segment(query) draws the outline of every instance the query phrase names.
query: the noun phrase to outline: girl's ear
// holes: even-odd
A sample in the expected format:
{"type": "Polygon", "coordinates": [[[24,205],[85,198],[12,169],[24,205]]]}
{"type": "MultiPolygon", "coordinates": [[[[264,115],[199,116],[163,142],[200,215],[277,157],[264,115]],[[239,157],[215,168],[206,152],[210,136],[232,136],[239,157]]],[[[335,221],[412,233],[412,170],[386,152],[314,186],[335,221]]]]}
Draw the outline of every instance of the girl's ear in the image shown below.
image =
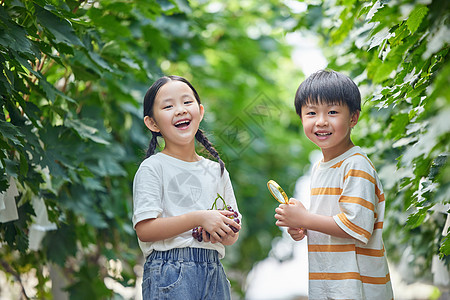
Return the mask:
{"type": "Polygon", "coordinates": [[[350,122],[350,127],[353,128],[357,123],[359,119],[360,113],[360,111],[358,110],[354,112],[351,117],[350,122]]]}
{"type": "Polygon", "coordinates": [[[199,106],[200,112],[200,121],[202,121],[204,114],[204,107],[201,103],[199,106]]]}
{"type": "Polygon", "coordinates": [[[147,128],[154,132],[160,132],[160,130],[158,126],[154,120],[154,119],[148,116],[145,116],[144,118],[144,122],[147,128]]]}

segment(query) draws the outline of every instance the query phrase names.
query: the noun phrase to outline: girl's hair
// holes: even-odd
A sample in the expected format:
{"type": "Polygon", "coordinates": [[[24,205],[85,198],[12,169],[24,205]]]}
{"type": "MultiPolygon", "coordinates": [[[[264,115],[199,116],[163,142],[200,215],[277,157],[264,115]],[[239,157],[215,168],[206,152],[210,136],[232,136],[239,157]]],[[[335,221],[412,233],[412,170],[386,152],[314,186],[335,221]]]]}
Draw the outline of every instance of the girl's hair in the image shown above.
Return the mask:
{"type": "Polygon", "coordinates": [[[314,73],[301,83],[297,90],[295,97],[295,106],[297,114],[301,117],[301,107],[308,104],[318,105],[316,104],[327,104],[348,105],[351,114],[361,110],[361,96],[358,88],[354,82],[347,76],[332,70],[321,70],[314,73]]]}
{"type": "MultiPolygon", "coordinates": [[[[148,116],[153,118],[153,107],[155,100],[157,94],[160,88],[170,81],[179,81],[184,83],[189,86],[193,93],[199,105],[201,104],[200,98],[197,92],[190,82],[184,78],[179,76],[172,75],[168,76],[164,76],[158,79],[148,90],[144,98],[144,110],[143,108],[144,117],[148,116]]],[[[195,137],[205,148],[213,157],[217,159],[220,165],[221,171],[222,175],[224,171],[224,163],[221,159],[217,151],[210,142],[202,130],[198,129],[196,133],[195,137]]],[[[155,153],[155,150],[158,145],[157,137],[162,135],[158,132],[151,131],[152,133],[152,137],[150,141],[148,150],[147,150],[145,159],[149,157],[155,153]]]]}

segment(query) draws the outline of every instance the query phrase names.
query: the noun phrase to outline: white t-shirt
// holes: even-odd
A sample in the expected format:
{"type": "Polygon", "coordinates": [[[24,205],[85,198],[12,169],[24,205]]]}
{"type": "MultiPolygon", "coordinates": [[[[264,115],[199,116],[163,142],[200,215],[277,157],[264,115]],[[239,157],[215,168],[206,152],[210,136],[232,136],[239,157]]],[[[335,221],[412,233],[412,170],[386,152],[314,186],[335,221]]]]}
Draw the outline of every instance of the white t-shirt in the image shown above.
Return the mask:
{"type": "Polygon", "coordinates": [[[312,169],[311,185],[310,212],[317,214],[333,217],[338,226],[354,238],[339,238],[312,230],[308,231],[309,279],[309,299],[367,299],[380,300],[393,298],[391,283],[382,237],[385,203],[383,190],[375,169],[370,161],[360,148],[355,146],[340,156],[328,162],[320,162],[312,169]]]}
{"type": "MultiPolygon", "coordinates": [[[[144,160],[136,172],[133,184],[133,228],[140,221],[153,218],[176,216],[199,210],[210,209],[218,193],[225,199],[227,205],[231,206],[233,210],[238,211],[237,205],[229,175],[226,169],[221,176],[220,166],[218,163],[202,157],[200,161],[194,162],[186,162],[162,153],[157,153],[144,160]]],[[[176,248],[193,247],[217,250],[221,259],[225,254],[225,247],[221,243],[199,242],[192,237],[192,229],[170,239],[153,242],[143,242],[138,239],[140,247],[146,258],[153,250],[164,251],[176,248]]],[[[222,202],[219,198],[217,202],[219,208],[222,208],[222,202]]]]}

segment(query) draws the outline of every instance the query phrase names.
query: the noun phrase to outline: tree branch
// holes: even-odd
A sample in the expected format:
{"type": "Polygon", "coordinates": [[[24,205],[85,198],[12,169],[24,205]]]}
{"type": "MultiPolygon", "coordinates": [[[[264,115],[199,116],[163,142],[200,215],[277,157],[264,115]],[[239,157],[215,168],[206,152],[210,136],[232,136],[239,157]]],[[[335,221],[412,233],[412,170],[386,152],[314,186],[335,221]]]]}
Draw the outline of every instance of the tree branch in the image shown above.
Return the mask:
{"type": "Polygon", "coordinates": [[[23,284],[20,277],[20,274],[15,271],[5,260],[1,259],[0,260],[0,264],[6,272],[10,273],[15,279],[19,284],[21,286],[21,290],[22,294],[25,299],[30,299],[27,295],[23,284]]]}

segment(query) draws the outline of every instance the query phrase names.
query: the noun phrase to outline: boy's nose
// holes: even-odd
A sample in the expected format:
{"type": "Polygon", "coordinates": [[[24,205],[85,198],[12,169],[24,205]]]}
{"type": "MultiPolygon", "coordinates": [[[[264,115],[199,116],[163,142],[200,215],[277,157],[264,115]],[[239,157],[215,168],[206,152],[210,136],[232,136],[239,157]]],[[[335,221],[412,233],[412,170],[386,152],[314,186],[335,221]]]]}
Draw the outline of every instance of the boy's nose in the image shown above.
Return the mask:
{"type": "Polygon", "coordinates": [[[316,121],[316,125],[319,126],[327,126],[328,124],[328,122],[325,116],[319,115],[316,121]]]}

